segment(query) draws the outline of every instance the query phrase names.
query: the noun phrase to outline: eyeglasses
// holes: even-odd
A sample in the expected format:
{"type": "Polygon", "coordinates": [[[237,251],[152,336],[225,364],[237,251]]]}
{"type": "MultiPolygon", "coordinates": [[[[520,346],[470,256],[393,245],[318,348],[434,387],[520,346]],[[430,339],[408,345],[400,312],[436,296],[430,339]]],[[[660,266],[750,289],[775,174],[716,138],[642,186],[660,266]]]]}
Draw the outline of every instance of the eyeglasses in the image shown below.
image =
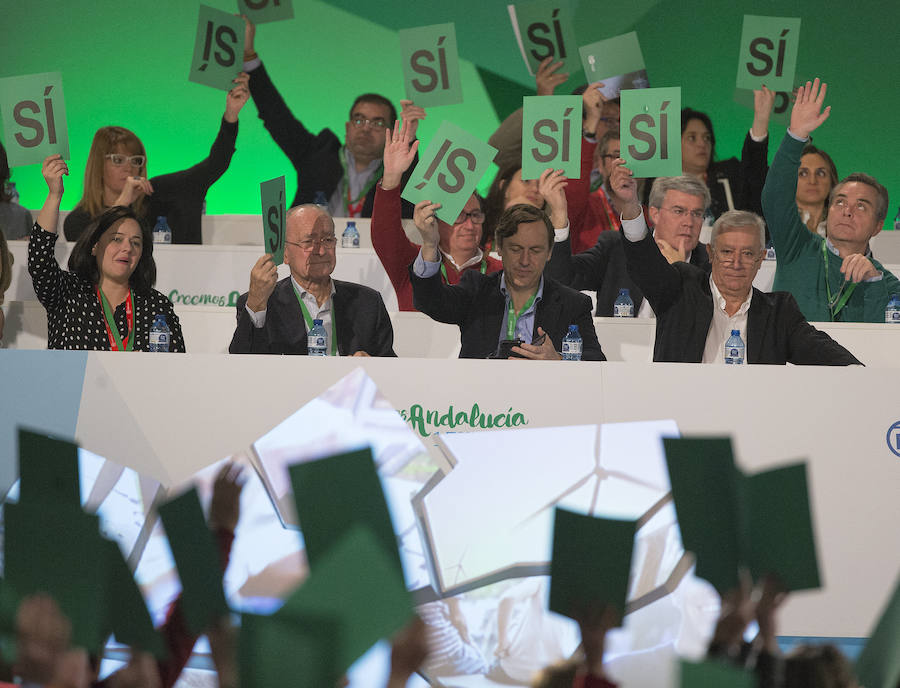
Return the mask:
{"type": "Polygon", "coordinates": [[[350,123],[356,128],[361,128],[368,126],[376,130],[383,130],[388,127],[388,123],[383,118],[369,119],[358,116],[351,118],[350,123]]]}
{"type": "Polygon", "coordinates": [[[483,223],[485,219],[485,214],[480,209],[469,212],[462,211],[456,220],[454,224],[463,224],[466,220],[470,218],[473,224],[479,225],[483,223]]]}
{"type": "Polygon", "coordinates": [[[674,206],[672,207],[661,207],[660,210],[665,210],[680,218],[689,214],[692,220],[698,221],[699,219],[701,222],[705,215],[705,210],[699,209],[689,210],[680,206],[674,206]]]}
{"type": "Polygon", "coordinates": [[[317,250],[321,247],[325,248],[326,251],[330,251],[335,248],[337,241],[336,236],[332,236],[319,239],[314,239],[310,238],[304,239],[299,242],[286,241],[287,244],[290,244],[298,247],[305,252],[317,250]]]}
{"type": "Polygon", "coordinates": [[[146,156],[140,155],[127,156],[121,154],[111,153],[105,155],[105,158],[111,161],[114,166],[122,166],[128,164],[134,167],[143,167],[146,160],[146,156]]]}
{"type": "Polygon", "coordinates": [[[730,264],[753,264],[761,258],[760,252],[747,249],[741,250],[730,248],[724,248],[720,249],[713,249],[720,262],[730,264]]]}

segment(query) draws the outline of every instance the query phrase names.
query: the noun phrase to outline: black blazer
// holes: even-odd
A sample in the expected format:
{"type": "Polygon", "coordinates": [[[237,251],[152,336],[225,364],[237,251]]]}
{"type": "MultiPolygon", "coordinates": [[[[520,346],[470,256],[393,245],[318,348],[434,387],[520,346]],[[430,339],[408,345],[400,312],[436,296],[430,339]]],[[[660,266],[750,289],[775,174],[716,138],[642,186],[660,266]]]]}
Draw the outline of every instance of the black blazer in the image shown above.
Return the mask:
{"type": "MultiPolygon", "coordinates": [[[[713,302],[709,281],[709,272],[683,262],[670,265],[662,254],[650,235],[637,243],[622,238],[629,273],[641,287],[657,317],[654,361],[683,362],[701,362],[713,314],[713,302]]],[[[765,293],[754,288],[747,323],[747,362],[753,364],[850,365],[860,363],[853,355],[823,332],[816,329],[805,320],[793,296],[786,292],[765,293]]]]}
{"type": "MultiPolygon", "coordinates": [[[[497,350],[506,307],[506,298],[499,289],[502,272],[486,275],[474,270],[465,271],[457,285],[444,284],[439,273],[429,278],[417,277],[411,265],[409,269],[412,284],[414,307],[439,322],[456,324],[460,327],[462,344],[459,358],[487,358],[497,350]]],[[[537,326],[543,327],[558,352],[562,349],[562,342],[570,324],[577,324],[583,341],[582,360],[606,360],[597,338],[590,312],[590,298],[545,277],[543,294],[535,313],[533,336],[537,336],[537,326]]]]}
{"type": "MultiPolygon", "coordinates": [[[[269,77],[263,64],[250,72],[249,89],[265,127],[294,167],[297,175],[297,190],[291,206],[314,202],[316,191],[323,191],[329,200],[344,174],[340,159],[342,143],[330,129],[324,129],[316,135],[307,130],[303,124],[295,118],[269,77]]],[[[371,218],[376,188],[374,183],[366,195],[361,213],[362,217],[371,218]]],[[[404,199],[402,207],[402,218],[412,218],[414,206],[404,199]]],[[[401,188],[405,185],[418,160],[417,156],[402,177],[401,188]]]]}
{"type": "MultiPolygon", "coordinates": [[[[609,230],[600,233],[595,245],[586,251],[572,256],[569,238],[555,244],[551,257],[545,269],[545,273],[559,282],[576,290],[593,290],[597,292],[596,316],[609,317],[614,316],[614,303],[621,288],[627,288],[634,305],[634,317],[638,314],[644,299],[644,293],[628,273],[623,245],[625,240],[619,232],[609,230]]],[[[709,270],[709,258],[705,248],[699,243],[692,253],[690,263],[704,270],[709,270]]]]}
{"type": "MultiPolygon", "coordinates": [[[[279,281],[268,301],[265,324],[262,328],[256,329],[246,309],[247,293],[241,295],[237,304],[237,325],[229,349],[229,353],[292,354],[307,355],[307,331],[302,312],[289,276],[279,281]]],[[[333,296],[332,313],[336,325],[339,355],[348,356],[363,350],[371,356],[396,356],[392,348],[393,334],[391,322],[380,294],[371,288],[354,283],[334,280],[335,292],[333,296]]]]}

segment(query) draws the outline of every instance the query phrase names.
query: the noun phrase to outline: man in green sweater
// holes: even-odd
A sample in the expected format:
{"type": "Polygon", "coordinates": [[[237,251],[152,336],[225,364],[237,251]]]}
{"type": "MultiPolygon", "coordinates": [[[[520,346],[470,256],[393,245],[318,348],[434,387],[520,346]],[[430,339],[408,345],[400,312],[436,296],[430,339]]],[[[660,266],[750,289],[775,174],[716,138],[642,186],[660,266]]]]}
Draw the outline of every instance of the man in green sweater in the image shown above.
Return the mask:
{"type": "Polygon", "coordinates": [[[762,196],[762,205],[777,256],[774,290],[792,292],[805,318],[810,321],[884,322],[886,304],[894,293],[900,294],[900,281],[873,258],[869,245],[869,239],[881,230],[888,209],[888,192],[875,178],[861,173],[851,174],[833,188],[829,201],[826,240],[809,231],[800,219],[795,200],[801,153],[811,134],[830,116],[830,106],[822,109],[827,87],[817,80],[799,88],[791,116],[790,126],[768,172],[762,196]]]}

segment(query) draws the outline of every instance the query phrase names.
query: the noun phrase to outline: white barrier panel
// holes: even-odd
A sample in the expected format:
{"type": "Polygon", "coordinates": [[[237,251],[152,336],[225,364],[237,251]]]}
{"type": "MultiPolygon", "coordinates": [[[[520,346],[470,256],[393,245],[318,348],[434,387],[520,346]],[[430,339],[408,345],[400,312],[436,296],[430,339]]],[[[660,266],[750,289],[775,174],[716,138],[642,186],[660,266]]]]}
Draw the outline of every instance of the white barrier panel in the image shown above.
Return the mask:
{"type": "Polygon", "coordinates": [[[900,513],[900,412],[894,391],[900,387],[900,370],[868,368],[748,367],[646,364],[358,359],[259,356],[175,355],[0,351],[0,376],[8,393],[0,396],[0,470],[7,486],[14,474],[13,429],[20,423],[75,437],[85,448],[172,484],[227,455],[246,450],[255,440],[360,365],[421,437],[437,431],[464,432],[492,427],[546,427],[673,418],[683,434],[731,434],[740,466],[751,472],[805,457],[809,459],[812,505],[825,589],[791,596],[782,616],[781,635],[849,637],[865,636],[900,568],[900,548],[896,548],[896,526],[900,513]]]}

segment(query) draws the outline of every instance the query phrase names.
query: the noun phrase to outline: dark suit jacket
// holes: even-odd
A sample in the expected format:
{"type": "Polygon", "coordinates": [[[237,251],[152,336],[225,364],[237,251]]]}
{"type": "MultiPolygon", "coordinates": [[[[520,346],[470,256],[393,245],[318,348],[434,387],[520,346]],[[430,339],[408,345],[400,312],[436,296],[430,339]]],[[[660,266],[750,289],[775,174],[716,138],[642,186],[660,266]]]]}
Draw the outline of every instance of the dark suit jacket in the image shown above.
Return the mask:
{"type": "MultiPolygon", "coordinates": [[[[701,362],[713,314],[714,306],[709,281],[709,272],[685,263],[668,264],[650,235],[638,243],[622,239],[629,273],[641,287],[657,317],[654,361],[685,362],[701,362]]],[[[823,332],[817,330],[805,320],[793,296],[786,292],[764,293],[754,288],[747,323],[747,362],[753,364],[851,365],[860,363],[853,355],[823,332]]]]}
{"type": "MultiPolygon", "coordinates": [[[[287,277],[279,281],[268,301],[265,324],[262,328],[256,329],[246,309],[247,293],[242,294],[237,303],[237,325],[229,349],[230,353],[292,354],[307,355],[307,331],[302,311],[292,286],[291,279],[287,277]]],[[[333,296],[332,313],[336,326],[339,355],[348,356],[363,350],[372,356],[396,356],[392,348],[393,334],[391,322],[380,294],[371,288],[354,283],[334,280],[335,292],[333,296]]]]}
{"type": "MultiPolygon", "coordinates": [[[[329,129],[324,129],[316,135],[306,129],[302,122],[295,118],[269,77],[263,64],[250,72],[249,89],[265,127],[275,142],[287,156],[297,173],[297,191],[291,206],[314,202],[316,191],[323,191],[329,200],[344,174],[340,159],[342,144],[338,137],[329,129]]],[[[370,218],[374,205],[375,189],[374,184],[365,197],[361,217],[370,218]]],[[[403,200],[402,217],[412,218],[414,205],[403,200]]],[[[417,156],[402,177],[401,188],[405,185],[418,160],[417,156]]]]}
{"type": "MultiPolygon", "coordinates": [[[[410,274],[415,308],[440,322],[456,324],[460,327],[462,344],[460,358],[487,358],[497,350],[506,307],[506,298],[500,290],[501,272],[485,275],[475,270],[465,271],[457,285],[443,284],[440,273],[428,278],[417,277],[410,266],[410,274]]],[[[590,312],[590,299],[545,276],[543,294],[535,313],[533,336],[537,336],[537,327],[542,327],[552,341],[557,352],[562,349],[562,342],[570,324],[577,324],[583,341],[582,360],[606,360],[597,338],[590,312]]]]}
{"type": "MultiPolygon", "coordinates": [[[[621,288],[627,288],[634,304],[634,314],[636,318],[644,299],[644,295],[636,282],[628,274],[623,246],[624,239],[619,231],[603,231],[598,237],[596,244],[588,250],[572,256],[569,239],[555,244],[544,273],[575,290],[593,290],[597,292],[597,316],[612,317],[614,313],[614,303],[621,288]]],[[[709,258],[705,248],[699,243],[692,253],[690,263],[704,270],[709,270],[709,258]]]]}

